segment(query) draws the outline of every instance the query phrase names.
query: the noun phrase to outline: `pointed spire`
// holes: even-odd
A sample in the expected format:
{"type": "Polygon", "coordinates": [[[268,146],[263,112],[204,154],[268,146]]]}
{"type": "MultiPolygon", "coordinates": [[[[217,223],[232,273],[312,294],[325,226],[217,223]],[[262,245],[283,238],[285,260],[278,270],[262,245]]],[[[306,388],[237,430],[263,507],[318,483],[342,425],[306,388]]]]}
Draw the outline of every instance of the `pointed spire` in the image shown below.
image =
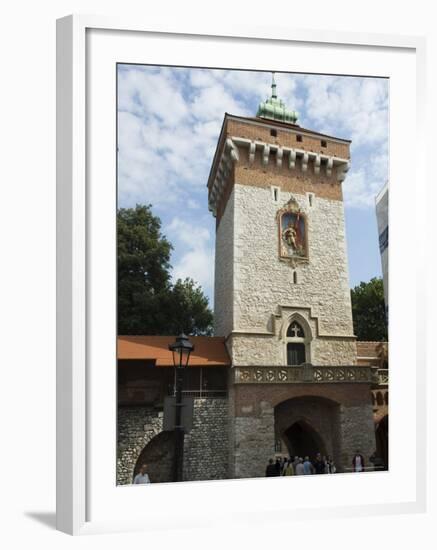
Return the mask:
{"type": "Polygon", "coordinates": [[[292,124],[296,124],[298,117],[298,113],[287,108],[282,100],[277,98],[277,87],[275,79],[275,72],[272,72],[272,79],[271,88],[272,92],[270,98],[259,104],[258,110],[256,116],[268,119],[277,120],[283,122],[287,122],[292,124]]]}
{"type": "Polygon", "coordinates": [[[272,82],[271,86],[272,90],[272,96],[270,96],[274,99],[277,99],[276,85],[275,78],[275,74],[276,73],[272,72],[272,82]]]}

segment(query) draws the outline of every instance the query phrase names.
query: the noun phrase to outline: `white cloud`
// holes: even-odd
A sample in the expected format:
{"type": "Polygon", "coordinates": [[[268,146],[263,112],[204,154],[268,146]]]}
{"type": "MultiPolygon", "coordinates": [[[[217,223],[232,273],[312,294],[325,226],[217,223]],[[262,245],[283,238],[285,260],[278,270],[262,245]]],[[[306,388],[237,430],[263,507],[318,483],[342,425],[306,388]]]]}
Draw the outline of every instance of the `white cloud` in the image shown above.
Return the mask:
{"type": "Polygon", "coordinates": [[[166,237],[177,246],[178,250],[183,250],[173,267],[173,280],[182,279],[190,277],[200,284],[206,293],[210,296],[213,286],[214,251],[210,231],[199,223],[189,223],[178,217],[174,217],[165,228],[166,237]]]}
{"type": "Polygon", "coordinates": [[[351,170],[343,184],[344,199],[346,206],[360,208],[374,207],[375,203],[375,198],[387,181],[388,165],[388,157],[386,153],[381,153],[369,157],[368,162],[355,170],[351,170]]]}
{"type": "Polygon", "coordinates": [[[330,133],[340,132],[340,137],[344,137],[352,140],[354,146],[359,146],[367,144],[379,144],[387,139],[388,129],[388,90],[387,81],[383,79],[370,79],[366,78],[305,76],[301,79],[306,91],[305,109],[307,118],[314,124],[319,125],[319,131],[330,133]]]}
{"type": "Polygon", "coordinates": [[[128,111],[140,115],[155,115],[166,127],[175,127],[189,116],[189,110],[177,79],[168,71],[154,72],[135,67],[127,70],[120,70],[119,75],[118,89],[119,93],[119,109],[128,111]]]}
{"type": "MultiPolygon", "coordinates": [[[[121,206],[131,206],[136,203],[151,203],[161,217],[168,238],[175,245],[173,278],[192,277],[201,284],[208,295],[212,293],[214,260],[212,227],[214,222],[207,212],[206,182],[225,112],[243,116],[255,116],[258,104],[270,95],[271,73],[260,72],[126,66],[120,71],[118,95],[119,199],[121,206]],[[206,212],[203,219],[201,207],[206,212]]],[[[373,209],[375,196],[386,182],[388,159],[388,88],[386,80],[329,76],[292,75],[276,73],[278,95],[288,107],[299,112],[299,124],[320,132],[352,139],[352,168],[343,185],[346,206],[373,209]]]]}

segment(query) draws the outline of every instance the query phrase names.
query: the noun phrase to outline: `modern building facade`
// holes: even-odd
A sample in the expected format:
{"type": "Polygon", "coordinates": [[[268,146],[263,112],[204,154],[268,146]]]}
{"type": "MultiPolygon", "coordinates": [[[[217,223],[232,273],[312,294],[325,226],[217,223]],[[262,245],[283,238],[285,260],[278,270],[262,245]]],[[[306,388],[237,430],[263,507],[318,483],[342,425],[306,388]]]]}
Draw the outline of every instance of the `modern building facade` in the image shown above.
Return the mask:
{"type": "Polygon", "coordinates": [[[389,286],[388,275],[388,241],[389,237],[388,216],[388,182],[377,196],[375,200],[376,214],[379,239],[379,244],[383,277],[386,318],[388,322],[388,290],[389,286]]]}

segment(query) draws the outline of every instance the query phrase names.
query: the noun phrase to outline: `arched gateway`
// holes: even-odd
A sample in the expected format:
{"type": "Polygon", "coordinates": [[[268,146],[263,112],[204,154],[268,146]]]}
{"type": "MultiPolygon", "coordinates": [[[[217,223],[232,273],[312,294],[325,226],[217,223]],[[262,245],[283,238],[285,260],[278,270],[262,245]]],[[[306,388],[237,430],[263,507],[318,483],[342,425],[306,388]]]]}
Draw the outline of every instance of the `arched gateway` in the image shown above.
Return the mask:
{"type": "Polygon", "coordinates": [[[274,410],[275,428],[275,435],[276,439],[283,442],[286,448],[281,450],[285,455],[315,458],[317,453],[333,456],[335,460],[340,460],[339,442],[340,438],[339,427],[339,417],[340,409],[339,404],[326,398],[308,395],[309,396],[298,397],[286,400],[277,405],[274,410]]]}
{"type": "Polygon", "coordinates": [[[277,441],[281,440],[285,446],[280,455],[314,456],[317,452],[333,457],[339,472],[347,472],[352,470],[351,462],[356,449],[360,449],[367,461],[375,450],[375,440],[370,393],[370,377],[370,367],[317,367],[306,365],[302,367],[235,367],[233,384],[230,390],[230,398],[233,404],[230,436],[232,442],[229,477],[258,477],[264,473],[267,461],[274,456],[277,441]],[[334,370],[337,374],[337,379],[331,375],[334,370]]]}
{"type": "Polygon", "coordinates": [[[311,459],[319,453],[326,455],[326,447],[320,435],[315,431],[313,427],[304,420],[296,422],[285,431],[282,435],[282,439],[285,440],[287,447],[288,455],[292,457],[297,456],[302,457],[309,456],[311,459]]]}

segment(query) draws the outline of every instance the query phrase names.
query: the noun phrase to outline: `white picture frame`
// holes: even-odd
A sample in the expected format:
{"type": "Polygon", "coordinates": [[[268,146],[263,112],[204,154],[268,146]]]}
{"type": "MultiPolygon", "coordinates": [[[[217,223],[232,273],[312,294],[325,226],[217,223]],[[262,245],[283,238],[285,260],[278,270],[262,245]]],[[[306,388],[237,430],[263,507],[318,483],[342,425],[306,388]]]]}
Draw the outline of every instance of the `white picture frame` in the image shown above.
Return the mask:
{"type": "MultiPolygon", "coordinates": [[[[392,54],[409,61],[402,68],[413,81],[415,99],[408,114],[416,147],[409,146],[417,159],[402,174],[391,159],[391,177],[412,178],[415,184],[405,193],[394,194],[389,211],[395,227],[391,234],[391,267],[402,255],[401,242],[395,237],[401,226],[398,214],[408,201],[412,202],[425,195],[423,94],[425,75],[425,40],[419,37],[307,31],[295,29],[247,28],[214,29],[153,26],[146,22],[91,16],[73,15],[57,21],[57,363],[57,529],[72,534],[165,527],[168,523],[201,526],[212,520],[193,504],[215,495],[209,512],[218,522],[225,518],[234,521],[273,517],[278,510],[293,510],[293,518],[338,516],[424,511],[426,498],[425,440],[426,420],[425,386],[426,382],[424,328],[425,289],[419,282],[426,268],[423,245],[417,247],[414,271],[400,276],[400,281],[390,286],[390,300],[393,317],[389,335],[400,335],[402,329],[398,312],[414,320],[415,332],[411,337],[409,349],[392,350],[390,359],[399,362],[399,371],[390,382],[390,390],[401,392],[406,382],[416,389],[411,400],[415,413],[409,421],[410,434],[414,433],[415,476],[405,476],[405,496],[387,494],[384,500],[373,501],[370,495],[362,501],[338,501],[329,506],[322,500],[315,506],[309,501],[296,508],[289,501],[277,503],[279,485],[272,480],[249,480],[155,485],[140,493],[144,488],[115,488],[114,496],[91,487],[96,476],[96,461],[91,450],[97,438],[100,446],[112,437],[116,422],[110,407],[106,416],[98,419],[93,412],[95,377],[100,377],[104,391],[107,378],[94,372],[95,354],[114,354],[115,347],[103,350],[104,337],[92,330],[97,303],[93,302],[97,274],[92,267],[96,241],[104,245],[108,259],[115,248],[115,234],[109,220],[115,199],[111,189],[105,190],[101,218],[103,227],[110,227],[110,234],[98,230],[94,203],[97,194],[103,190],[91,186],[95,165],[88,125],[92,105],[94,61],[90,56],[103,49],[97,35],[106,41],[104,54],[109,67],[113,65],[114,56],[123,62],[139,62],[142,54],[136,47],[145,36],[164,45],[157,63],[179,65],[183,51],[174,49],[174,41],[221,41],[228,46],[228,58],[219,66],[244,67],[249,48],[260,55],[265,48],[299,48],[303,58],[288,69],[298,72],[303,70],[313,48],[331,48],[338,62],[336,73],[353,74],[347,52],[360,51],[367,55],[387,55],[388,65],[392,54]],[[191,498],[196,514],[178,516],[170,506],[164,519],[157,516],[147,506],[167,502],[175,496],[191,498]],[[402,285],[409,280],[414,282],[407,292],[409,301],[396,307],[396,297],[402,285]],[[109,501],[113,498],[121,503],[95,514],[89,510],[98,506],[99,499],[109,501]],[[129,501],[144,504],[144,513],[129,515],[129,501]],[[415,364],[415,375],[406,381],[408,362],[415,364]],[[117,42],[119,36],[128,37],[130,42],[121,47],[117,42]],[[229,65],[230,45],[234,50],[235,62],[229,65]],[[263,505],[256,504],[256,497],[264,493],[263,505]],[[126,510],[126,515],[116,513],[121,507],[126,510]],[[93,423],[100,422],[98,434],[93,423]],[[420,335],[421,346],[414,345],[420,335]]],[[[397,116],[390,120],[392,154],[397,157],[400,145],[393,134],[402,129],[402,98],[398,98],[397,116]]],[[[349,492],[365,491],[362,481],[348,477],[349,492]]],[[[387,491],[396,484],[396,464],[386,475],[387,491]]],[[[330,491],[327,480],[311,479],[309,487],[330,491]]],[[[102,158],[110,149],[113,133],[99,147],[102,158]]],[[[424,230],[423,221],[416,215],[414,234],[424,230]]],[[[203,66],[193,56],[184,58],[186,65],[203,66]]],[[[114,103],[111,95],[102,100],[103,108],[114,103]]],[[[113,170],[115,162],[115,157],[108,161],[108,171],[113,170]]],[[[375,68],[376,72],[366,73],[382,77],[382,68],[375,68]]],[[[283,68],[278,56],[272,69],[283,68]]],[[[266,61],[252,61],[252,68],[258,63],[267,68],[266,61]]],[[[371,492],[372,476],[365,482],[371,492]]],[[[387,66],[386,72],[390,76],[395,67],[387,66]]],[[[105,86],[105,79],[99,77],[100,85],[105,86]]],[[[104,130],[94,125],[93,132],[104,130]]],[[[108,324],[106,337],[112,332],[108,324]]],[[[113,395],[108,389],[108,402],[113,395]]]]}

